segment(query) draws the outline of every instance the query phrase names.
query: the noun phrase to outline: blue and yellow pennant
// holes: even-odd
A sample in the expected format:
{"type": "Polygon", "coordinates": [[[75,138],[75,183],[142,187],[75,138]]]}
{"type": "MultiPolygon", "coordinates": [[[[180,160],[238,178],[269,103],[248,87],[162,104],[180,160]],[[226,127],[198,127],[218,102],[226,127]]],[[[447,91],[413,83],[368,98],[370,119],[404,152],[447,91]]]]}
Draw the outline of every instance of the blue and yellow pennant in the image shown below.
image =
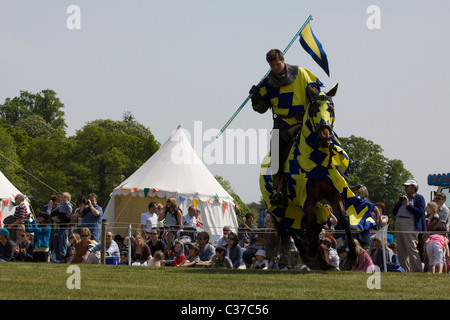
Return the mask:
{"type": "Polygon", "coordinates": [[[325,53],[321,44],[315,36],[311,28],[309,21],[305,26],[300,34],[300,40],[299,38],[300,43],[305,50],[309,53],[316,62],[325,72],[329,77],[329,69],[327,57],[326,53],[325,53]]]}

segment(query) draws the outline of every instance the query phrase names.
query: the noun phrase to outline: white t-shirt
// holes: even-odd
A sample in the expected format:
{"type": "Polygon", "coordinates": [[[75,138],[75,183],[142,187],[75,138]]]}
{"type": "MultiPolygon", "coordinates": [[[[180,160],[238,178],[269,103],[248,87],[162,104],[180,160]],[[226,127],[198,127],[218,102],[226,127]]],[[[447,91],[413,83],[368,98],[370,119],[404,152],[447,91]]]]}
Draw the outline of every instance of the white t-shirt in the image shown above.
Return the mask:
{"type": "Polygon", "coordinates": [[[153,214],[148,211],[141,215],[141,224],[145,226],[145,230],[147,233],[151,231],[152,227],[157,227],[158,223],[158,215],[157,213],[153,213],[153,214]]]}
{"type": "Polygon", "coordinates": [[[187,215],[183,216],[183,225],[186,226],[191,227],[195,227],[197,223],[196,218],[195,216],[191,217],[189,214],[185,214],[187,215]]]}

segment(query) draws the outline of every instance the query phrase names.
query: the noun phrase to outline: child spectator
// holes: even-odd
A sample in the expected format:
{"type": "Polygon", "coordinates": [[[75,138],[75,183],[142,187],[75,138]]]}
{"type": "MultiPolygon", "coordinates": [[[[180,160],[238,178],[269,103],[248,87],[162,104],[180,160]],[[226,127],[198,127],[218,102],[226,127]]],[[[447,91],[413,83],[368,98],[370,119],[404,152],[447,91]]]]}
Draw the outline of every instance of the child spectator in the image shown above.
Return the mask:
{"type": "Polygon", "coordinates": [[[339,267],[340,259],[336,249],[332,247],[332,241],[328,238],[324,238],[322,241],[324,245],[328,248],[329,254],[329,264],[333,266],[338,270],[339,270],[339,267]]]}
{"type": "Polygon", "coordinates": [[[215,250],[215,255],[212,259],[213,262],[212,265],[213,268],[218,268],[223,269],[228,268],[232,269],[233,267],[232,261],[226,256],[226,250],[224,247],[218,246],[215,250]]]}
{"type": "Polygon", "coordinates": [[[33,262],[49,262],[49,252],[51,229],[51,221],[50,214],[46,212],[42,212],[39,217],[35,220],[33,213],[31,216],[33,220],[25,222],[26,230],[27,232],[34,233],[34,241],[33,262]],[[35,223],[37,219],[38,223],[35,223]]]}
{"type": "Polygon", "coordinates": [[[251,270],[252,269],[260,269],[267,270],[269,265],[269,261],[266,258],[266,254],[265,250],[259,249],[256,253],[254,258],[252,258],[251,270]]]}
{"type": "Polygon", "coordinates": [[[373,262],[371,258],[367,252],[360,244],[358,240],[354,239],[356,246],[355,250],[358,258],[358,263],[357,265],[353,265],[351,270],[354,271],[362,271],[366,272],[368,268],[374,268],[374,266],[373,262]]]}
{"type": "Polygon", "coordinates": [[[424,258],[428,258],[428,266],[429,264],[428,271],[431,273],[439,273],[439,274],[443,272],[444,262],[445,261],[444,256],[445,252],[447,257],[450,257],[448,242],[449,242],[447,238],[441,234],[431,234],[425,242],[424,249],[424,258]]]}
{"type": "Polygon", "coordinates": [[[189,246],[189,254],[187,258],[181,262],[178,266],[181,267],[195,267],[196,263],[201,261],[199,255],[199,250],[198,246],[192,244],[190,245],[189,246]]]}
{"type": "Polygon", "coordinates": [[[147,265],[150,266],[160,267],[161,265],[162,260],[164,259],[164,255],[163,251],[159,250],[157,251],[156,251],[152,258],[149,261],[147,265]]]}
{"type": "Polygon", "coordinates": [[[163,259],[162,265],[167,266],[171,266],[175,267],[179,265],[180,263],[186,259],[186,257],[184,253],[184,244],[177,240],[176,239],[173,247],[168,253],[168,258],[164,260],[163,259]]]}

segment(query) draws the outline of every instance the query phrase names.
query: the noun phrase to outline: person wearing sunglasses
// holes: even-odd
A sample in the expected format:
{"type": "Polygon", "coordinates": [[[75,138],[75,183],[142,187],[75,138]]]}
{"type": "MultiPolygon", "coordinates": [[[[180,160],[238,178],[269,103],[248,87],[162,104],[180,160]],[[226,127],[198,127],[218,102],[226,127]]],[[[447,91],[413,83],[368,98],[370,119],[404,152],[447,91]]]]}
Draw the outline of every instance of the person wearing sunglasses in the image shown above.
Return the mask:
{"type": "Polygon", "coordinates": [[[233,264],[233,268],[238,269],[246,269],[246,267],[242,257],[243,253],[242,254],[242,249],[239,245],[239,239],[237,234],[233,232],[232,232],[228,235],[227,240],[227,256],[229,257],[233,264]]]}

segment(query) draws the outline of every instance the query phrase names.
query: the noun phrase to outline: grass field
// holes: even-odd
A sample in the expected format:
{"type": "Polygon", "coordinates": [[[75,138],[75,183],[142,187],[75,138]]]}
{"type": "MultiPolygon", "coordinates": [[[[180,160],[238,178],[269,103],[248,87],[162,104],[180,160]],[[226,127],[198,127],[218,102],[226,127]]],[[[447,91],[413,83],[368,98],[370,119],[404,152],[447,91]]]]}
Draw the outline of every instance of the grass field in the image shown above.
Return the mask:
{"type": "Polygon", "coordinates": [[[287,300],[306,299],[349,300],[372,299],[380,300],[417,299],[450,299],[450,279],[447,275],[389,273],[378,273],[380,289],[369,289],[366,282],[375,283],[371,275],[363,272],[309,272],[269,270],[220,270],[197,268],[186,269],[182,268],[121,266],[79,265],[79,277],[81,289],[69,289],[67,283],[74,284],[73,278],[77,273],[67,273],[68,264],[0,263],[0,289],[2,293],[2,300],[34,300],[41,299],[50,300],[127,299],[196,300],[287,300]]]}

